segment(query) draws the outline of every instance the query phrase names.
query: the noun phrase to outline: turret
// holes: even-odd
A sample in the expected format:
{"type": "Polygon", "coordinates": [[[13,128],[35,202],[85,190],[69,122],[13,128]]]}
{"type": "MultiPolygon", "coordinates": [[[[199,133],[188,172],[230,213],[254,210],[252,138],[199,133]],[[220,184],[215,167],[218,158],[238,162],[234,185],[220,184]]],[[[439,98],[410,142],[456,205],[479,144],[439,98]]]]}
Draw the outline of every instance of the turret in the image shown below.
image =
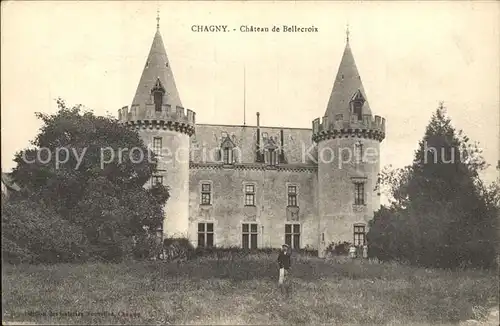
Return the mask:
{"type": "Polygon", "coordinates": [[[125,106],[118,111],[118,118],[120,122],[138,131],[144,142],[157,154],[158,160],[157,168],[158,172],[146,186],[152,186],[154,182],[160,182],[169,187],[170,197],[165,207],[165,216],[162,228],[164,237],[188,237],[189,233],[189,137],[195,133],[195,112],[183,107],[176,85],[171,65],[168,59],[159,28],[159,17],[157,28],[134,98],[130,107],[125,106]]]}
{"type": "Polygon", "coordinates": [[[373,213],[380,207],[380,201],[375,188],[380,168],[379,159],[380,142],[385,138],[385,119],[377,115],[373,116],[349,43],[348,37],[346,45],[334,83],[324,116],[312,121],[313,139],[318,144],[318,174],[319,256],[325,254],[325,248],[332,242],[338,243],[346,241],[361,246],[366,243],[366,234],[368,230],[368,221],[373,218],[373,213]]]}

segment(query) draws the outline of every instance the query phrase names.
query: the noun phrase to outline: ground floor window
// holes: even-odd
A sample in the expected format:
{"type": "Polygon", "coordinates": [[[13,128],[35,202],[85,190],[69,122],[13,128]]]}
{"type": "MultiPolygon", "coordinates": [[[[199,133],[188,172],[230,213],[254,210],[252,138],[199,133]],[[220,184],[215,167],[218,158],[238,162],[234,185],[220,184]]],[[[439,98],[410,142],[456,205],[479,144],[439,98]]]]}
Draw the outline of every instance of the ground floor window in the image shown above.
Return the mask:
{"type": "Polygon", "coordinates": [[[213,247],[214,245],[214,232],[213,223],[198,223],[198,247],[213,247]]]}
{"type": "Polygon", "coordinates": [[[363,225],[355,225],[354,228],[354,245],[357,246],[362,246],[364,245],[366,241],[365,236],[365,226],[363,225]]]}
{"type": "Polygon", "coordinates": [[[300,249],[300,224],[285,224],[285,243],[293,249],[300,249]]]}
{"type": "Polygon", "coordinates": [[[253,223],[246,223],[242,225],[242,248],[247,249],[256,249],[257,247],[257,241],[258,231],[257,224],[253,223]]]}

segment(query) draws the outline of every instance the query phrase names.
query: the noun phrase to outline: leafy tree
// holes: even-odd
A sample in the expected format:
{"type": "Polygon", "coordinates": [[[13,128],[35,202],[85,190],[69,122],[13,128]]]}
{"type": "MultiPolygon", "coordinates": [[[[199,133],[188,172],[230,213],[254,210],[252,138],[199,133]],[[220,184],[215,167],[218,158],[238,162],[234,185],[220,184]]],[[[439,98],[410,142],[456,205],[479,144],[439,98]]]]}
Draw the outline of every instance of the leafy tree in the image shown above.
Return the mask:
{"type": "Polygon", "coordinates": [[[2,204],[2,254],[4,261],[12,263],[28,262],[33,263],[44,262],[48,263],[85,260],[85,251],[86,239],[81,228],[64,220],[50,208],[41,202],[27,199],[12,198],[2,204]]]}
{"type": "Polygon", "coordinates": [[[29,199],[39,201],[51,209],[66,222],[82,231],[87,243],[86,250],[89,255],[109,260],[121,259],[128,252],[132,236],[140,236],[148,231],[154,231],[163,221],[163,206],[168,198],[168,189],[160,184],[148,190],[144,187],[156,169],[154,154],[146,147],[137,133],[120,124],[114,118],[97,116],[89,111],[83,110],[82,106],[68,107],[60,98],[58,101],[59,111],[52,115],[36,113],[43,122],[40,132],[32,143],[35,148],[26,149],[16,154],[15,160],[17,165],[13,172],[14,179],[29,192],[29,199]]]}
{"type": "Polygon", "coordinates": [[[370,251],[371,255],[388,259],[402,259],[414,264],[426,266],[453,267],[468,265],[487,267],[492,266],[495,258],[497,217],[499,210],[499,190],[498,185],[486,187],[479,177],[480,171],[487,167],[477,144],[471,144],[469,139],[460,131],[456,132],[441,105],[434,114],[418,147],[413,164],[402,169],[382,171],[379,182],[383,188],[385,186],[392,198],[391,207],[381,209],[374,217],[368,237],[373,247],[370,251]]]}

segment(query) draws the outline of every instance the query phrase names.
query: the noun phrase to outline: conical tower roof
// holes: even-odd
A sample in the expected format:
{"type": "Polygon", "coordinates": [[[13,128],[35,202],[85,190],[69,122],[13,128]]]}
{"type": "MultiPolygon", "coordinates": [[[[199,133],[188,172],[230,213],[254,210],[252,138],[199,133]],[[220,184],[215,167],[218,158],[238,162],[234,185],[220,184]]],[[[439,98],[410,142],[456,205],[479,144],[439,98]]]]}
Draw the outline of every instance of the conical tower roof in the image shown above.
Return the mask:
{"type": "Polygon", "coordinates": [[[350,106],[350,101],[355,98],[359,98],[360,94],[364,100],[364,104],[362,108],[363,114],[371,114],[371,110],[369,106],[366,94],[350,47],[349,42],[349,38],[347,38],[347,42],[334,83],[325,114],[325,116],[328,116],[329,121],[334,121],[337,114],[342,114],[345,120],[349,116],[350,106]]]}
{"type": "Polygon", "coordinates": [[[159,80],[165,91],[165,99],[164,104],[170,104],[174,109],[177,105],[183,107],[180,98],[175,82],[174,76],[172,71],[158,26],[153,41],[152,45],[133,100],[132,105],[139,105],[141,106],[147,103],[151,103],[151,91],[155,86],[159,80]]]}

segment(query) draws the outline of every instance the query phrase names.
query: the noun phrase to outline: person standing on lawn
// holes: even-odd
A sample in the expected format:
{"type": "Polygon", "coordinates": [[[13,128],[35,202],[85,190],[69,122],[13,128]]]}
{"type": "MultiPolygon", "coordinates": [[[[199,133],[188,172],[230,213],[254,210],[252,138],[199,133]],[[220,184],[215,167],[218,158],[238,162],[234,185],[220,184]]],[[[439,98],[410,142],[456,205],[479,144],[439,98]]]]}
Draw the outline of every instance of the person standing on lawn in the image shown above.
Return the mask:
{"type": "Polygon", "coordinates": [[[280,253],[278,257],[279,273],[279,278],[278,282],[282,293],[286,292],[287,295],[289,291],[289,285],[287,281],[289,275],[291,264],[291,254],[289,250],[289,246],[286,244],[284,244],[280,253]]]}

